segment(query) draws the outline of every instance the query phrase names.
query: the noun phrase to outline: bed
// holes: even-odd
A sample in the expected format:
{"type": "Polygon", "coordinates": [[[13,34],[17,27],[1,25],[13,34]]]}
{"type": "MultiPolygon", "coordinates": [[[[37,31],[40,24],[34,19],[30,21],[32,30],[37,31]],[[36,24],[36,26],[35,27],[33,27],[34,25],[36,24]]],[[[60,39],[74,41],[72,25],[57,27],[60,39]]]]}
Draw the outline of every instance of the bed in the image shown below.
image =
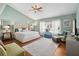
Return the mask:
{"type": "Polygon", "coordinates": [[[28,41],[33,40],[40,37],[39,32],[35,31],[26,31],[24,32],[15,32],[15,39],[21,42],[22,43],[24,43],[28,41]]]}

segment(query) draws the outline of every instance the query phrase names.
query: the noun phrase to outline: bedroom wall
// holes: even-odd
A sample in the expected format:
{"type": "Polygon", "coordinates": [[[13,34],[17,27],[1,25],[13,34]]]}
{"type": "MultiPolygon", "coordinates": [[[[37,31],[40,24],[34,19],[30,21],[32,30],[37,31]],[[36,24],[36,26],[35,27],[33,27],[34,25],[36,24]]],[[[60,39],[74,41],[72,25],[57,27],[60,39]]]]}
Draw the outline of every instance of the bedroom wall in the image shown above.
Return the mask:
{"type": "MultiPolygon", "coordinates": [[[[0,16],[1,14],[2,13],[5,6],[3,3],[0,3],[0,16]]],[[[0,40],[1,38],[1,18],[0,20],[0,40]]]]}
{"type": "Polygon", "coordinates": [[[1,11],[3,6],[1,4],[0,7],[0,13],[1,11]]]}
{"type": "Polygon", "coordinates": [[[65,29],[72,32],[71,28],[72,29],[73,28],[72,24],[73,26],[72,19],[73,21],[76,17],[76,14],[71,14],[69,15],[65,15],[56,17],[52,17],[43,19],[40,19],[40,21],[45,21],[46,22],[54,20],[56,20],[60,19],[61,21],[61,30],[63,33],[64,29],[65,29]],[[63,23],[65,19],[66,21],[67,19],[71,21],[71,26],[67,28],[68,27],[64,27],[63,23]]]}
{"type": "Polygon", "coordinates": [[[76,13],[76,23],[78,32],[79,32],[79,5],[76,13]]]}
{"type": "Polygon", "coordinates": [[[6,5],[7,4],[1,3],[0,4],[0,15],[1,15],[6,5]]]}
{"type": "Polygon", "coordinates": [[[5,20],[3,21],[8,20],[18,24],[23,23],[27,24],[25,23],[31,23],[33,20],[24,15],[18,11],[11,7],[7,5],[6,6],[2,14],[1,15],[1,19],[5,20]]]}

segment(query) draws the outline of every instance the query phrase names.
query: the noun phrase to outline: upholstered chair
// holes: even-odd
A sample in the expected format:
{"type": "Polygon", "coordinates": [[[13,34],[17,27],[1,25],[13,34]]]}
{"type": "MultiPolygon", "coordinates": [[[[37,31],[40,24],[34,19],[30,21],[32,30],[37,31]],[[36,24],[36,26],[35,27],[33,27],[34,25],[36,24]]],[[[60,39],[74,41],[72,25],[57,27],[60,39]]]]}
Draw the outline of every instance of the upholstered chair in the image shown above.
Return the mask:
{"type": "Polygon", "coordinates": [[[20,47],[20,46],[15,43],[11,43],[6,45],[5,46],[1,40],[0,41],[0,56],[24,56],[24,49],[20,47]]]}

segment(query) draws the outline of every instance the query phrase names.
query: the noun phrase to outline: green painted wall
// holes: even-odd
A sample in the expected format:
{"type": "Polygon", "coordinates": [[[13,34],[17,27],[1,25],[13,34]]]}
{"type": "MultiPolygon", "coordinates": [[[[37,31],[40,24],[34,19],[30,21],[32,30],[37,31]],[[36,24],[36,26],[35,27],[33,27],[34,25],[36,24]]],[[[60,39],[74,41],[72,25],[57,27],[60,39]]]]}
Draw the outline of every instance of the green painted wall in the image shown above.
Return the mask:
{"type": "Polygon", "coordinates": [[[78,7],[76,15],[76,19],[77,23],[76,24],[78,29],[79,27],[79,9],[78,7]]]}
{"type": "Polygon", "coordinates": [[[76,20],[77,30],[79,33],[79,5],[76,13],[76,20]]]}
{"type": "Polygon", "coordinates": [[[4,10],[2,14],[1,15],[1,19],[6,20],[12,21],[16,23],[31,23],[33,20],[24,15],[13,8],[7,5],[4,10]]]}

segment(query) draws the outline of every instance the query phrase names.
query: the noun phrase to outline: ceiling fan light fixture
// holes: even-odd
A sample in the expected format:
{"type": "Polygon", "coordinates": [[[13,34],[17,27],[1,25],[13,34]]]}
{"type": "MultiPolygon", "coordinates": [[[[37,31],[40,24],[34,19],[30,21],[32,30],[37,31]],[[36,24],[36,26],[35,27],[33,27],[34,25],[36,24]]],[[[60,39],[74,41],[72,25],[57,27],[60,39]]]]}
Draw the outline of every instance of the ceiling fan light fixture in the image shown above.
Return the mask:
{"type": "Polygon", "coordinates": [[[34,11],[34,13],[39,12],[43,9],[41,5],[39,4],[33,4],[32,7],[32,11],[34,11]]]}

